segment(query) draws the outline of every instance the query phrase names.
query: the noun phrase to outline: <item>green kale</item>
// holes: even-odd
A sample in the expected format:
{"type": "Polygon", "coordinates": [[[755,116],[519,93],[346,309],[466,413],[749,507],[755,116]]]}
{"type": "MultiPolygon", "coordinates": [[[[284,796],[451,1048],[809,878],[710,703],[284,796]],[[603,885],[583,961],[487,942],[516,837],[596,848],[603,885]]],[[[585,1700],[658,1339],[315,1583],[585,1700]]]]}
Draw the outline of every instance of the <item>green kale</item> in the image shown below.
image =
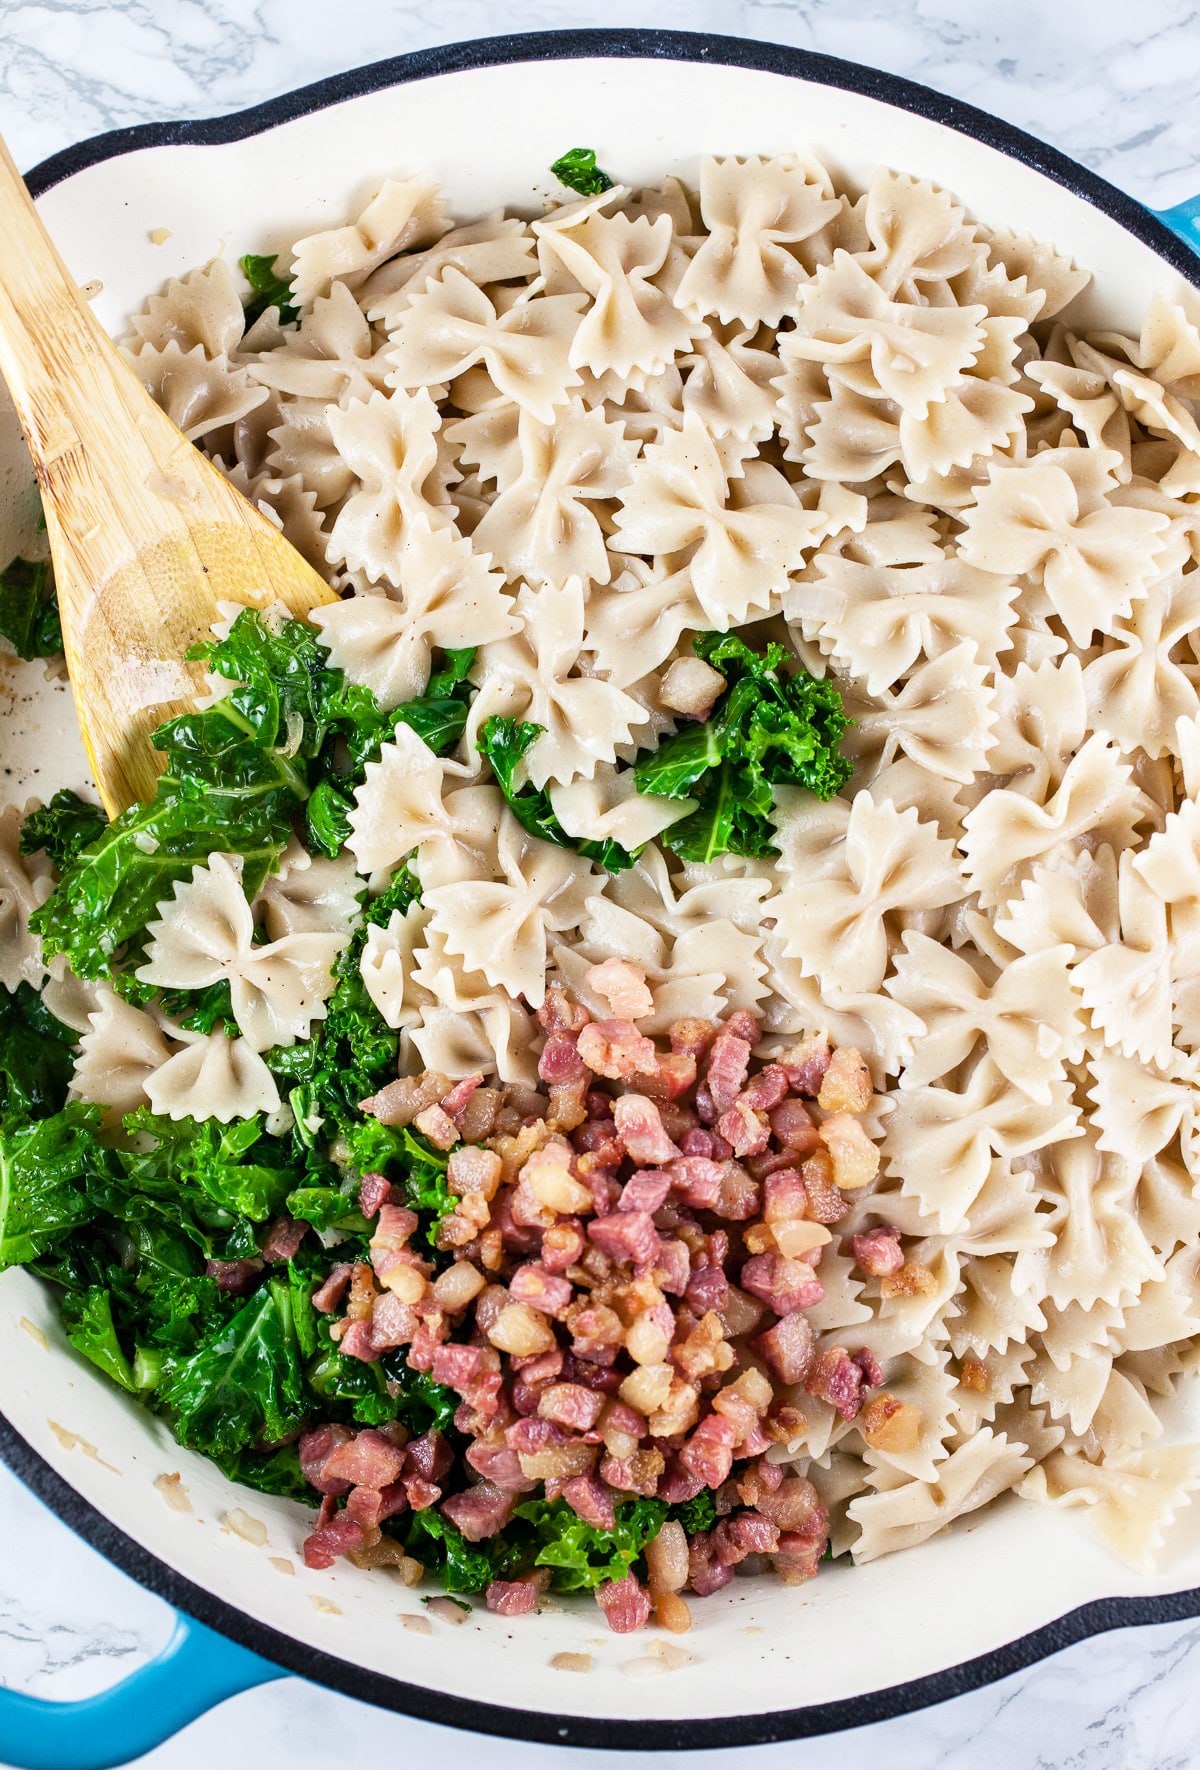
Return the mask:
{"type": "Polygon", "coordinates": [[[432,1506],[411,1514],[411,1520],[405,1519],[404,1541],[407,1552],[440,1578],[448,1592],[475,1593],[483,1591],[492,1580],[509,1570],[505,1564],[505,1542],[503,1534],[476,1544],[470,1544],[452,1523],[432,1506]]]}
{"type": "Polygon", "coordinates": [[[238,1218],[261,1224],[281,1211],[301,1172],[291,1161],[286,1143],[265,1133],[261,1114],[227,1123],[215,1120],[171,1119],[155,1115],[146,1107],[126,1117],[126,1130],[154,1140],[152,1148],[131,1152],[122,1159],[128,1186],[148,1195],[178,1200],[181,1212],[190,1207],[199,1221],[215,1228],[231,1227],[238,1218]]]}
{"type": "Polygon", "coordinates": [[[305,1380],[310,1391],[320,1398],[322,1416],[335,1418],[339,1413],[363,1425],[377,1426],[398,1418],[398,1401],[389,1392],[387,1380],[381,1363],[372,1363],[346,1356],[330,1341],[326,1324],[318,1323],[318,1352],[305,1368],[305,1380]]]}
{"type": "Polygon", "coordinates": [[[15,559],[0,574],[0,633],[13,647],[19,657],[25,660],[52,656],[62,651],[62,636],[57,605],[52,589],[49,563],[15,559]]]}
{"type": "Polygon", "coordinates": [[[40,996],[27,983],[21,982],[14,993],[0,988],[0,1106],[9,1113],[24,1118],[45,1118],[63,1107],[73,1070],[74,1031],[60,1023],[44,1005],[40,996]]]}
{"type": "Polygon", "coordinates": [[[129,1360],[119,1342],[113,1316],[111,1291],[96,1286],[79,1295],[67,1295],[62,1301],[62,1316],[68,1340],[104,1373],[128,1391],[136,1392],[138,1387],[129,1360]]]}
{"type": "Polygon", "coordinates": [[[715,1502],[711,1490],[705,1489],[689,1500],[672,1504],[669,1509],[668,1518],[681,1523],[688,1537],[710,1530],[714,1525],[716,1518],[715,1502]]]}
{"type": "Polygon", "coordinates": [[[452,1429],[455,1414],[462,1400],[457,1392],[437,1382],[426,1372],[411,1369],[402,1353],[384,1357],[382,1363],[386,1378],[401,1391],[396,1398],[397,1416],[416,1436],[434,1430],[444,1433],[452,1429]]]}
{"type": "Polygon", "coordinates": [[[562,1499],[529,1501],[517,1507],[514,1516],[532,1527],[536,1544],[533,1565],[552,1568],[552,1588],[561,1592],[588,1589],[625,1577],[649,1542],[657,1536],[669,1510],[664,1502],[651,1498],[639,1497],[616,1508],[616,1525],[612,1532],[587,1524],[562,1499]]]}
{"type": "Polygon", "coordinates": [[[221,1454],[215,1459],[224,1474],[231,1480],[263,1493],[275,1495],[294,1500],[311,1507],[313,1500],[313,1490],[300,1468],[298,1450],[294,1442],[264,1454],[251,1449],[221,1454]]]}
{"type": "MultiPolygon", "coordinates": [[[[315,1025],[308,1040],[270,1052],[266,1059],[278,1079],[287,1086],[296,1124],[295,1139],[312,1160],[319,1140],[339,1131],[362,1147],[363,1160],[354,1162],[359,1174],[378,1164],[366,1146],[372,1138],[380,1138],[381,1162],[397,1152],[391,1133],[361,1115],[358,1103],[395,1077],[399,1034],[388,1027],[370,997],[360,975],[360,962],[370,926],[385,926],[395,910],[403,913],[421,897],[417,880],[406,868],[399,869],[382,895],[367,902],[355,931],[334,965],[336,985],[327,1005],[327,1017],[315,1025]]],[[[344,1227],[335,1217],[316,1225],[321,1228],[344,1227]]],[[[347,1208],[330,1201],[335,1213],[347,1208]]]]}
{"type": "Polygon", "coordinates": [[[155,733],[153,742],[167,760],[152,802],[132,805],[74,855],[54,893],[32,919],[47,957],[65,951],[79,976],[105,976],[125,943],[139,942],[159,903],[214,851],[227,851],[235,834],[246,893],[252,898],[316,799],[309,843],[327,855],[337,853],[348,831],[347,808],[365,770],[401,720],[423,729],[440,749],[462,735],[471,691],[459,666],[466,654],[455,653],[437,675],[437,694],[386,712],[368,689],[349,683],[329,661],[313,627],[294,620],[269,628],[255,610],[241,612],[226,638],[194,649],[231,686],[226,697],[211,707],[170,720],[155,733]]]}
{"type": "Polygon", "coordinates": [[[231,1037],[237,1029],[233,1011],[230,985],[228,979],[223,979],[198,991],[163,992],[160,1001],[161,1008],[171,1019],[177,1016],[183,1029],[208,1035],[220,1024],[231,1037]]]}
{"type": "Polygon", "coordinates": [[[244,254],[238,261],[240,269],[252,291],[251,300],[244,304],[245,322],[247,329],[271,306],[278,307],[280,323],[291,324],[298,318],[299,310],[292,302],[290,282],[276,273],[277,255],[244,254]]]}
{"type": "Polygon", "coordinates": [[[20,852],[30,854],[44,850],[59,869],[63,870],[103,832],[108,821],[104,810],[85,801],[70,789],[62,789],[54,795],[48,804],[37,808],[24,819],[20,836],[20,852]]]}
{"type": "Polygon", "coordinates": [[[278,1443],[303,1423],[309,1411],[303,1379],[290,1290],[285,1279],[272,1279],[243,1303],[236,1313],[189,1356],[168,1360],[157,1397],[171,1417],[178,1439],[191,1447],[218,1458],[278,1443]]]}
{"type": "Polygon", "coordinates": [[[838,793],[852,772],[852,762],[840,753],[840,739],[850,724],[834,681],[814,679],[801,665],[784,674],[786,648],[774,643],[758,654],[734,634],[705,633],[695,636],[694,652],[725,676],[727,685],[706,721],[682,729],[636,761],[634,771],[638,791],[677,799],[695,798],[697,809],[664,832],[662,842],[686,861],[708,862],[725,852],[773,857],[773,786],[791,783],[806,787],[824,801],[838,793]]]}
{"type": "Polygon", "coordinates": [[[635,857],[613,840],[574,839],[566,834],[553,810],[548,790],[535,788],[528,780],[518,786],[525,754],[546,729],[539,724],[518,722],[511,718],[493,715],[484,722],[480,732],[479,747],[490,763],[502,792],[513,814],[528,832],[544,840],[573,850],[611,872],[619,872],[633,866],[635,857]]]}
{"type": "Polygon", "coordinates": [[[10,1114],[0,1126],[0,1269],[33,1261],[72,1230],[90,1221],[97,1214],[88,1183],[111,1166],[112,1158],[99,1142],[100,1108],[71,1101],[56,1114],[27,1123],[13,1123],[10,1114]]]}
{"type": "Polygon", "coordinates": [[[565,186],[583,196],[596,195],[613,188],[613,180],[597,166],[595,151],[589,148],[570,149],[551,165],[550,172],[565,186]]]}

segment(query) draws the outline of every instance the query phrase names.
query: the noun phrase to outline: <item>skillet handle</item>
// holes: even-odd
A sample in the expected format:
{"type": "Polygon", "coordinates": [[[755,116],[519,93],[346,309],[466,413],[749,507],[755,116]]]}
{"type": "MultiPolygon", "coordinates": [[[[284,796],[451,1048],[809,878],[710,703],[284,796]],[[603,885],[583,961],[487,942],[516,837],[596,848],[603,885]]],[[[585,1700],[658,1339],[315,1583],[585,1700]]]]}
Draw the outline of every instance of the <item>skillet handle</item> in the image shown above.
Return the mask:
{"type": "Polygon", "coordinates": [[[73,1702],[53,1702],[0,1688],[0,1763],[16,1770],[107,1770],[130,1763],[165,1741],[185,1725],[232,1695],[287,1675],[280,1668],[180,1613],[172,1637],[159,1654],[118,1684],[94,1696],[73,1702]]]}
{"type": "Polygon", "coordinates": [[[1175,233],[1195,252],[1200,253],[1200,194],[1167,209],[1153,212],[1160,221],[1175,233]]]}

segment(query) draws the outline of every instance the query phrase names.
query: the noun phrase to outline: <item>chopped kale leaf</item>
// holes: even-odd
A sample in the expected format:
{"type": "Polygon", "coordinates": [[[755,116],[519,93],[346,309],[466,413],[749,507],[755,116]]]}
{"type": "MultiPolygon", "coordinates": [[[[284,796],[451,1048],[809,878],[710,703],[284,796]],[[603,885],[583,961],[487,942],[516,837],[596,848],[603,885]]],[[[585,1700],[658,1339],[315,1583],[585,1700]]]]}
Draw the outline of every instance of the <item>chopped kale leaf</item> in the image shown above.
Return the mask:
{"type": "Polygon", "coordinates": [[[551,173],[565,186],[583,196],[596,195],[613,188],[614,181],[597,166],[595,150],[588,148],[572,148],[565,153],[550,166],[551,173]]]}

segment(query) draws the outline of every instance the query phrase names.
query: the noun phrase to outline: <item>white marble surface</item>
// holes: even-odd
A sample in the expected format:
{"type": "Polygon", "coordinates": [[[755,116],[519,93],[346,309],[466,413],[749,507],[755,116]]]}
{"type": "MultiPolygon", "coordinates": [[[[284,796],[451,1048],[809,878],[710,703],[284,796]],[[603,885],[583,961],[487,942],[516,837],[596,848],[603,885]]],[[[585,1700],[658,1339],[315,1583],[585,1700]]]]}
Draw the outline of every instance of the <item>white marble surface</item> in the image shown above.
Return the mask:
{"type": "MultiPolygon", "coordinates": [[[[495,31],[594,25],[706,29],[778,41],[883,66],[965,98],[1050,140],[1155,207],[1169,206],[1200,191],[1200,9],[1185,0],[780,0],[610,0],[604,7],[554,0],[172,0],[0,0],[0,127],[23,167],[90,133],[142,121],[226,112],[363,61],[495,31]]],[[[1200,1622],[1126,1631],[1087,1642],[1016,1677],[938,1708],[841,1737],[744,1751],[693,1754],[695,1770],[867,1770],[881,1762],[897,1770],[1190,1770],[1200,1762],[1191,1693],[1200,1674],[1200,1622]]],[[[150,1656],[170,1634],[170,1610],[83,1546],[0,1468],[0,1683],[41,1696],[67,1700],[101,1690],[150,1656]]],[[[214,1761],[277,1770],[283,1766],[416,1758],[423,1748],[446,1770],[485,1760],[490,1770],[647,1770],[651,1759],[480,1741],[382,1713],[313,1686],[287,1680],[235,1698],[138,1763],[151,1770],[209,1770],[214,1761]]]]}

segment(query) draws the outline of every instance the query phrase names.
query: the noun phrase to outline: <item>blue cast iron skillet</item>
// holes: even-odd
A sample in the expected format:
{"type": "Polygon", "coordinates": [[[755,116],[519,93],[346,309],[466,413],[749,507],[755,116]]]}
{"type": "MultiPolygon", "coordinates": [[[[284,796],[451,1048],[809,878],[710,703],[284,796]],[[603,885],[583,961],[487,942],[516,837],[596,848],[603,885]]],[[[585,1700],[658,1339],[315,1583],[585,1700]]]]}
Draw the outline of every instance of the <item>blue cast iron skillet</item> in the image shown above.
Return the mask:
{"type": "MultiPolygon", "coordinates": [[[[1143,1599],[1117,1598],[1090,1603],[1007,1646],[936,1674],[854,1698],[754,1716],[653,1721],[559,1715],[462,1700],[363,1669],[274,1631],[178,1574],[118,1529],[67,1484],[0,1416],[0,1457],[57,1516],[125,1572],[178,1608],[176,1630],[160,1655],[112,1688],[78,1703],[52,1703],[0,1689],[0,1761],[21,1770],[104,1770],[139,1757],[225,1698],[293,1672],[350,1696],[431,1722],[546,1744],[648,1751],[741,1747],[830,1733],[881,1721],[942,1702],[1007,1676],[1088,1637],[1121,1627],[1181,1620],[1200,1615],[1200,1589],[1143,1599]]],[[[448,73],[507,64],[602,57],[714,63],[782,75],[871,97],[974,138],[1058,183],[1119,223],[1200,288],[1200,196],[1155,213],[1057,150],[976,108],[895,75],[815,53],[719,35],[668,31],[595,29],[517,34],[428,49],[339,74],[235,114],[212,119],[156,123],[103,133],[48,158],[26,176],[35,197],[90,164],[157,145],[228,143],[367,93],[448,73]]]]}

